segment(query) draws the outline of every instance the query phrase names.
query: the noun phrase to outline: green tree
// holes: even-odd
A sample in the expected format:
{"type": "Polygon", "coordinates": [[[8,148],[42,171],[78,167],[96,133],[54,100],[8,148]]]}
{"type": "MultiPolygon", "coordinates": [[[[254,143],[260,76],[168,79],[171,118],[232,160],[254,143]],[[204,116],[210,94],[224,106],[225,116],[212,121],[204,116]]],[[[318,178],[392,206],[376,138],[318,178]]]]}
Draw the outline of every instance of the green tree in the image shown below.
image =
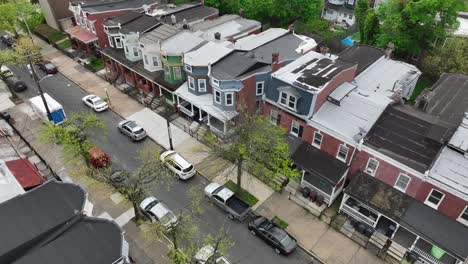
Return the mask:
{"type": "Polygon", "coordinates": [[[397,52],[409,54],[419,54],[422,50],[427,48],[437,39],[444,39],[454,29],[458,26],[457,17],[459,12],[463,7],[462,1],[458,0],[391,0],[386,3],[381,4],[377,11],[378,18],[381,24],[377,40],[377,46],[384,47],[390,42],[395,43],[397,52]]]}
{"type": "Polygon", "coordinates": [[[4,31],[8,31],[17,34],[19,29],[26,31],[25,19],[32,31],[35,27],[43,22],[44,18],[39,5],[35,4],[31,4],[31,2],[26,0],[12,0],[0,4],[0,30],[4,31]]]}
{"type": "Polygon", "coordinates": [[[13,49],[4,49],[0,50],[0,64],[17,64],[15,65],[28,64],[30,58],[32,62],[38,62],[43,59],[40,53],[41,48],[28,37],[24,36],[20,36],[17,40],[15,45],[13,49]]]}
{"type": "Polygon", "coordinates": [[[261,115],[249,113],[245,110],[241,110],[236,122],[235,126],[231,128],[230,136],[225,139],[221,145],[216,138],[209,133],[205,138],[212,147],[212,152],[234,162],[237,167],[237,191],[241,190],[242,172],[242,168],[246,165],[253,168],[264,168],[270,171],[271,174],[265,176],[266,181],[272,181],[280,174],[284,175],[289,178],[295,178],[299,176],[299,172],[289,166],[291,163],[288,143],[286,141],[285,137],[286,131],[276,126],[271,124],[270,121],[261,115]]]}
{"type": "Polygon", "coordinates": [[[271,11],[271,16],[277,18],[278,22],[277,24],[281,26],[286,26],[296,20],[306,21],[312,16],[320,16],[322,5],[322,1],[312,0],[273,0],[273,8],[271,11]]]}
{"type": "Polygon", "coordinates": [[[375,43],[376,38],[379,31],[379,21],[377,16],[375,12],[376,11],[372,9],[368,11],[368,14],[365,20],[363,33],[362,31],[361,36],[361,42],[365,44],[367,44],[374,45],[375,43]]]}
{"type": "Polygon", "coordinates": [[[363,38],[365,27],[365,23],[368,13],[370,9],[369,0],[357,0],[354,13],[355,14],[355,18],[361,38],[361,42],[363,41],[364,37],[363,38]]]}

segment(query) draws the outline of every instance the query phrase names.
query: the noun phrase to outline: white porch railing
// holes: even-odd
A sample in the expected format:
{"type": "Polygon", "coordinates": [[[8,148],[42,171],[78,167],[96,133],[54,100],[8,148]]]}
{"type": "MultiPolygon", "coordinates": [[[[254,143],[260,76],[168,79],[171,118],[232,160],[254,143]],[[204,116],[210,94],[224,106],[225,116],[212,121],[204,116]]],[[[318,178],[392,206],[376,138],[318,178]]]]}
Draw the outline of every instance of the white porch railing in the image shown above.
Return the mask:
{"type": "Polygon", "coordinates": [[[444,264],[444,263],[436,259],[435,257],[421,249],[417,247],[414,247],[413,250],[415,252],[420,256],[420,261],[424,263],[431,264],[444,264]]]}
{"type": "Polygon", "coordinates": [[[374,227],[375,223],[375,221],[371,219],[370,219],[357,211],[345,203],[344,203],[342,207],[341,211],[356,219],[361,221],[367,224],[372,227],[374,227]]]}
{"type": "Polygon", "coordinates": [[[186,109],[183,105],[179,105],[179,110],[183,113],[191,117],[193,117],[194,114],[191,112],[191,110],[186,109]]]}
{"type": "Polygon", "coordinates": [[[318,188],[308,182],[304,180],[301,180],[301,186],[310,188],[312,190],[323,196],[324,198],[325,203],[329,205],[329,203],[331,199],[330,195],[324,192],[318,188]]]}

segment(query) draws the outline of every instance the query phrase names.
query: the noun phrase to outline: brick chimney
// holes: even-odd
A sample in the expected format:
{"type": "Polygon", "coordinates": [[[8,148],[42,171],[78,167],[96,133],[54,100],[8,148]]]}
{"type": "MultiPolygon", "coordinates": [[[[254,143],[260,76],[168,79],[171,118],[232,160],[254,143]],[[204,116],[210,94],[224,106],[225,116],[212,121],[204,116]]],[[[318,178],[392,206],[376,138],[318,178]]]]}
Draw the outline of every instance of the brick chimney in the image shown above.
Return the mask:
{"type": "Polygon", "coordinates": [[[290,24],[288,27],[288,29],[290,32],[294,32],[295,28],[294,24],[290,24]]]}
{"type": "Polygon", "coordinates": [[[395,47],[394,43],[390,42],[389,42],[386,49],[385,50],[385,58],[390,59],[391,59],[392,55],[392,53],[395,47]]]}
{"type": "Polygon", "coordinates": [[[279,53],[277,52],[273,52],[272,55],[272,72],[274,72],[278,70],[278,69],[282,67],[281,66],[279,62],[279,53]]]}
{"type": "Polygon", "coordinates": [[[244,9],[240,9],[239,12],[239,16],[243,18],[245,17],[245,10],[244,9]]]}

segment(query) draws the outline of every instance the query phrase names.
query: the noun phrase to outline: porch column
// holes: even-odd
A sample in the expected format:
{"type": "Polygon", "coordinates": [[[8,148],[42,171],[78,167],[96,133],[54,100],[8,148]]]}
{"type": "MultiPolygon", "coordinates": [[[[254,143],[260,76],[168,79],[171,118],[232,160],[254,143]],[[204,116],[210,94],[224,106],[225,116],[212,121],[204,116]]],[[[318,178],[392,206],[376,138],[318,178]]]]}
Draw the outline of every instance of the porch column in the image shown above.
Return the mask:
{"type": "Polygon", "coordinates": [[[181,97],[177,96],[177,104],[179,107],[180,103],[180,98],[181,97]]]}
{"type": "Polygon", "coordinates": [[[340,213],[341,211],[343,207],[343,206],[348,198],[348,196],[345,192],[344,194],[341,202],[340,204],[339,211],[340,213]]]}
{"type": "Polygon", "coordinates": [[[85,43],[87,54],[88,52],[88,55],[92,54],[90,44],[89,43],[85,43]]]}
{"type": "Polygon", "coordinates": [[[192,102],[191,104],[191,108],[192,116],[194,113],[194,107],[192,102]]]}
{"type": "Polygon", "coordinates": [[[420,238],[417,234],[416,236],[416,239],[415,240],[409,249],[409,251],[412,251],[414,248],[416,244],[420,238]]]}
{"type": "Polygon", "coordinates": [[[208,120],[207,124],[210,125],[210,115],[208,112],[207,115],[208,119],[206,120],[208,120]]]}
{"type": "Polygon", "coordinates": [[[136,73],[133,71],[131,71],[133,77],[134,85],[141,90],[140,86],[139,88],[138,85],[138,79],[136,73]]]}
{"type": "Polygon", "coordinates": [[[202,119],[202,112],[203,110],[199,108],[199,120],[201,123],[202,119]]]}
{"type": "Polygon", "coordinates": [[[389,238],[392,240],[397,232],[400,226],[397,222],[396,224],[396,227],[391,237],[389,238]]]}
{"type": "Polygon", "coordinates": [[[224,121],[223,124],[223,133],[226,133],[226,121],[224,121]]]}

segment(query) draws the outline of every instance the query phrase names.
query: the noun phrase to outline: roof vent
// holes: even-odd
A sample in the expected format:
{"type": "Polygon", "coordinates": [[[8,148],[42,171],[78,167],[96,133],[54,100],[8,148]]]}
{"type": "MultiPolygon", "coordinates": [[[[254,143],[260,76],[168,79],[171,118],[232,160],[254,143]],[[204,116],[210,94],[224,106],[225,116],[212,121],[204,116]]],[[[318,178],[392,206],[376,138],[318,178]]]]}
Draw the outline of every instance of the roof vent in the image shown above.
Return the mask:
{"type": "Polygon", "coordinates": [[[177,21],[176,17],[173,13],[170,18],[171,18],[171,22],[173,26],[174,25],[178,22],[177,21]]]}
{"type": "Polygon", "coordinates": [[[188,30],[189,28],[189,26],[187,21],[184,17],[182,24],[183,22],[183,29],[188,30]]]}
{"type": "Polygon", "coordinates": [[[216,32],[215,34],[214,32],[214,36],[215,40],[221,40],[221,33],[220,32],[216,32]]]}

